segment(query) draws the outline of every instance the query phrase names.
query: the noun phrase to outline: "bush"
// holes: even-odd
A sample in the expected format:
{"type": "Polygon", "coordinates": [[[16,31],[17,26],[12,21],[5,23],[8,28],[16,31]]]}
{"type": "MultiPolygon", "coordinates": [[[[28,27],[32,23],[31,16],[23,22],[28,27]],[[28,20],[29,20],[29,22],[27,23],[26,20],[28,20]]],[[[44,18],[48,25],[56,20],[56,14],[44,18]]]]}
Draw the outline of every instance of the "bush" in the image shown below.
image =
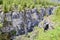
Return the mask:
{"type": "Polygon", "coordinates": [[[3,4],[3,0],[0,0],[0,4],[3,4]]]}

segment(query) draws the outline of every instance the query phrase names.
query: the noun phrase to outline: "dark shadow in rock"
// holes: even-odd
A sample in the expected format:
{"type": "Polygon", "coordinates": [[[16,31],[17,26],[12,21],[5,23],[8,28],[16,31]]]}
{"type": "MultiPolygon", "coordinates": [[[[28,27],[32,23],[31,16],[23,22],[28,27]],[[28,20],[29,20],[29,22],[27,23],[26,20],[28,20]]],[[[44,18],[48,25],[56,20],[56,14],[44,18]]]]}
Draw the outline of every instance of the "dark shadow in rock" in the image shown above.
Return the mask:
{"type": "Polygon", "coordinates": [[[32,32],[33,30],[33,28],[31,27],[26,29],[29,31],[27,32],[32,32]]]}
{"type": "Polygon", "coordinates": [[[47,29],[48,31],[49,25],[50,24],[45,24],[47,25],[44,27],[44,33],[47,29]]]}

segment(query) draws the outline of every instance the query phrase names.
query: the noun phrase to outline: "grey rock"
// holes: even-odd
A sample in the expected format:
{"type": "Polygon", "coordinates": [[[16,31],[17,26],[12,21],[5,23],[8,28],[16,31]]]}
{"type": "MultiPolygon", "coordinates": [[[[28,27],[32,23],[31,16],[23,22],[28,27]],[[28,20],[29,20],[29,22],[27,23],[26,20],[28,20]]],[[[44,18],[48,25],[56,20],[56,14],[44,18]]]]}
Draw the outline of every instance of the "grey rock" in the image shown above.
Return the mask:
{"type": "Polygon", "coordinates": [[[7,21],[12,21],[12,12],[8,12],[7,14],[6,12],[6,17],[7,21]]]}

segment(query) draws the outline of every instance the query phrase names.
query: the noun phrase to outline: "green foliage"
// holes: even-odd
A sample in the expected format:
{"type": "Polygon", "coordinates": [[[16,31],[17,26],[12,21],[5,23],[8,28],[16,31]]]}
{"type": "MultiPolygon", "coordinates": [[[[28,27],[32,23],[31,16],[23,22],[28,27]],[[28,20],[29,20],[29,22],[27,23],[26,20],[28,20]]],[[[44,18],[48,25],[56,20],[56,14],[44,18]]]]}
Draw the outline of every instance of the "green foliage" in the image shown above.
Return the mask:
{"type": "MultiPolygon", "coordinates": [[[[14,8],[13,6],[18,6],[18,10],[20,11],[26,8],[27,7],[28,8],[32,8],[36,7],[36,5],[48,6],[49,5],[57,5],[57,3],[54,3],[49,0],[16,0],[18,1],[14,0],[3,0],[3,6],[4,12],[12,11],[14,8]]],[[[60,5],[59,3],[58,5],[60,5]]]]}
{"type": "Polygon", "coordinates": [[[8,12],[8,1],[7,0],[3,0],[3,7],[4,13],[8,12]]]}
{"type": "Polygon", "coordinates": [[[0,0],[0,4],[3,4],[3,0],[0,0]]]}

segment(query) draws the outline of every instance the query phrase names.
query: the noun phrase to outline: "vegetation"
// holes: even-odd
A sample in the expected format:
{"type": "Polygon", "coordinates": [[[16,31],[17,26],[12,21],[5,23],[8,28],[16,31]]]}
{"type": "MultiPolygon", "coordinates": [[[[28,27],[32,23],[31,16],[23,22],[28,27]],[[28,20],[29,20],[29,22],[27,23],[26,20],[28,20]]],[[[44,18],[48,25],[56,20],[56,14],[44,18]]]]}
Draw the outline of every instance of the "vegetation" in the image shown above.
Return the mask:
{"type": "Polygon", "coordinates": [[[14,10],[14,8],[18,7],[16,8],[20,11],[27,7],[28,8],[33,8],[37,6],[37,5],[46,6],[53,5],[51,6],[55,5],[53,6],[59,5],[60,5],[60,4],[52,2],[49,0],[16,0],[18,1],[14,0],[0,0],[3,1],[3,6],[4,12],[6,12],[14,10]]]}
{"type": "Polygon", "coordinates": [[[3,0],[0,0],[0,4],[3,4],[3,0]]]}

